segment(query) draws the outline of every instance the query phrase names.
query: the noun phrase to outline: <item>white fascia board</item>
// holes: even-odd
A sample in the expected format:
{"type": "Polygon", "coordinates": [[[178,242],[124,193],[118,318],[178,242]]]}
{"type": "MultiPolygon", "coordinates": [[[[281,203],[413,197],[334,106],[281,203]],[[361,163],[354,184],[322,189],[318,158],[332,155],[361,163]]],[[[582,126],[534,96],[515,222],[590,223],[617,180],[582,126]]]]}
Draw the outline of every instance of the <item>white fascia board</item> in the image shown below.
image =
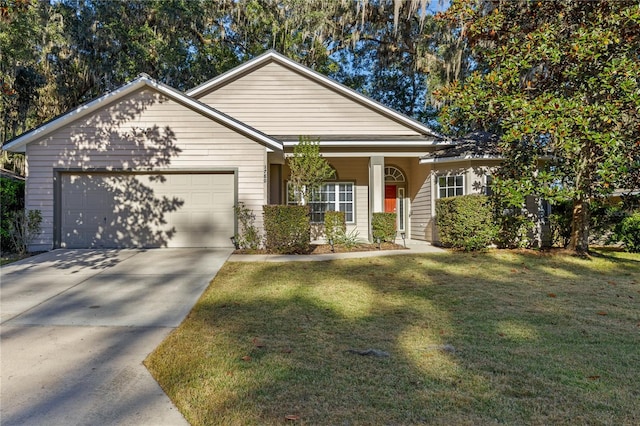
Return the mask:
{"type": "Polygon", "coordinates": [[[448,163],[452,162],[469,161],[495,160],[503,160],[503,157],[487,155],[483,156],[460,156],[456,157],[434,158],[421,158],[418,164],[448,163]]]}
{"type": "Polygon", "coordinates": [[[227,80],[231,80],[236,76],[241,75],[245,72],[253,68],[257,68],[264,63],[272,60],[290,68],[338,92],[359,102],[384,115],[386,115],[416,131],[423,134],[428,134],[437,138],[443,139],[445,138],[423,124],[392,109],[345,86],[272,50],[271,50],[209,81],[186,92],[187,96],[197,97],[201,94],[227,80]]]}
{"type": "MultiPolygon", "coordinates": [[[[455,144],[449,142],[425,141],[403,141],[399,140],[379,141],[321,141],[318,143],[322,147],[343,147],[347,148],[352,147],[388,147],[392,148],[409,147],[441,146],[445,147],[455,145],[455,144]]],[[[298,145],[299,141],[284,141],[284,147],[293,147],[298,145]]]]}
{"type": "Polygon", "coordinates": [[[16,152],[25,152],[27,144],[46,135],[95,111],[104,104],[113,102],[145,86],[150,87],[193,110],[263,144],[268,148],[281,152],[284,148],[280,142],[216,110],[211,107],[191,98],[172,88],[156,81],[147,76],[141,76],[117,89],[100,97],[42,125],[26,133],[3,146],[4,150],[16,152]]]}
{"type": "MultiPolygon", "coordinates": [[[[397,158],[416,158],[418,159],[425,155],[422,149],[421,151],[394,152],[384,151],[350,152],[339,152],[325,151],[321,152],[321,156],[327,158],[363,158],[374,157],[397,158]]],[[[285,157],[291,157],[295,154],[292,152],[286,152],[285,157]]]]}

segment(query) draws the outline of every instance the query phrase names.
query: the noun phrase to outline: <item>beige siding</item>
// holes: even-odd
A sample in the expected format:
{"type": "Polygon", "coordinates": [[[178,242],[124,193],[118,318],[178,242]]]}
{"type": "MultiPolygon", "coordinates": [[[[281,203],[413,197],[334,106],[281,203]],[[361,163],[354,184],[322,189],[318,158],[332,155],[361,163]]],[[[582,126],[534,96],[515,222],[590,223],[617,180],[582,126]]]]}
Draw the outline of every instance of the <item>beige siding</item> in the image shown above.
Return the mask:
{"type": "Polygon", "coordinates": [[[279,64],[270,63],[203,96],[199,100],[267,134],[275,135],[418,135],[418,133],[330,89],[279,64]]]}
{"type": "MultiPolygon", "coordinates": [[[[34,243],[34,247],[50,248],[53,243],[54,197],[54,170],[85,170],[89,169],[122,170],[206,170],[238,169],[238,200],[259,213],[262,205],[266,203],[266,186],[265,179],[266,149],[261,145],[175,102],[162,97],[151,90],[143,90],[106,107],[87,118],[83,118],[27,146],[28,169],[27,190],[27,208],[41,210],[43,214],[43,233],[34,243]]],[[[258,222],[261,227],[262,214],[257,214],[258,222]]]]}
{"type": "Polygon", "coordinates": [[[431,241],[432,237],[432,199],[431,176],[431,168],[426,166],[414,167],[411,174],[410,191],[411,202],[410,213],[410,231],[411,239],[431,241]]]}

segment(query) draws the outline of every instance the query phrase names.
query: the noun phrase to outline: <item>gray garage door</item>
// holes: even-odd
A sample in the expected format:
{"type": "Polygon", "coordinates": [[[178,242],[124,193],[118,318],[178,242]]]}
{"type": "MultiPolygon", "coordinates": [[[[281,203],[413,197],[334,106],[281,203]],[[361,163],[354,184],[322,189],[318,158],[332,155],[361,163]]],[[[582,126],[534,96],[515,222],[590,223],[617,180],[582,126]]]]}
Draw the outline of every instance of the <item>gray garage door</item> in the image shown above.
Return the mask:
{"type": "Polygon", "coordinates": [[[199,173],[189,174],[184,173],[140,174],[114,173],[65,173],[61,175],[60,208],[60,242],[62,247],[76,248],[159,247],[230,247],[230,238],[234,232],[234,174],[199,173]]]}

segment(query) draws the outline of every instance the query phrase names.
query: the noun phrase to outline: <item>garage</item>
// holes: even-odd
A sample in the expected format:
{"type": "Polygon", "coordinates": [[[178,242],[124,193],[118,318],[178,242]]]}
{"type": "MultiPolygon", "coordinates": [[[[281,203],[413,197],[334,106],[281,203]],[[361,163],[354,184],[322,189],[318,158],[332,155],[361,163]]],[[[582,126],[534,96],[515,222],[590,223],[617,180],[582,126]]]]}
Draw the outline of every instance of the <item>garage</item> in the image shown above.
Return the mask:
{"type": "Polygon", "coordinates": [[[235,175],[231,173],[196,172],[192,173],[156,173],[71,172],[59,174],[59,205],[58,214],[59,246],[67,248],[186,247],[231,247],[230,237],[234,234],[235,175]]]}

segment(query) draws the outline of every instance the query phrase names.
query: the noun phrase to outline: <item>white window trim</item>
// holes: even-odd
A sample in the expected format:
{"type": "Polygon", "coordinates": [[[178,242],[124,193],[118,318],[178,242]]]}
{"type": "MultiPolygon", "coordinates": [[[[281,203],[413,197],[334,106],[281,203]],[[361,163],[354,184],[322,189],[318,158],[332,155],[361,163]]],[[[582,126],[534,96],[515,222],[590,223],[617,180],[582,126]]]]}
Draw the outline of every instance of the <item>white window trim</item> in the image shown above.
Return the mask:
{"type": "MultiPolygon", "coordinates": [[[[333,207],[339,209],[340,202],[339,197],[339,185],[351,185],[352,200],[350,202],[352,206],[352,220],[346,220],[347,224],[356,224],[356,187],[355,182],[349,181],[327,181],[321,185],[334,185],[335,199],[333,207]]],[[[289,181],[287,181],[286,188],[286,204],[293,205],[293,204],[289,202],[289,192],[290,188],[289,181]]],[[[305,204],[309,205],[313,202],[308,202],[305,204]]],[[[313,223],[323,223],[321,222],[312,222],[313,223]]],[[[342,202],[343,203],[349,203],[348,202],[342,202]]]]}
{"type": "MultiPolygon", "coordinates": [[[[466,173],[448,173],[446,174],[440,174],[436,176],[436,189],[437,199],[449,197],[440,197],[441,188],[440,183],[440,178],[445,178],[462,176],[462,186],[454,185],[453,187],[454,189],[458,188],[462,188],[462,195],[452,195],[455,196],[463,196],[467,194],[466,185],[466,173]]],[[[450,188],[447,185],[446,188],[450,188]]]]}

